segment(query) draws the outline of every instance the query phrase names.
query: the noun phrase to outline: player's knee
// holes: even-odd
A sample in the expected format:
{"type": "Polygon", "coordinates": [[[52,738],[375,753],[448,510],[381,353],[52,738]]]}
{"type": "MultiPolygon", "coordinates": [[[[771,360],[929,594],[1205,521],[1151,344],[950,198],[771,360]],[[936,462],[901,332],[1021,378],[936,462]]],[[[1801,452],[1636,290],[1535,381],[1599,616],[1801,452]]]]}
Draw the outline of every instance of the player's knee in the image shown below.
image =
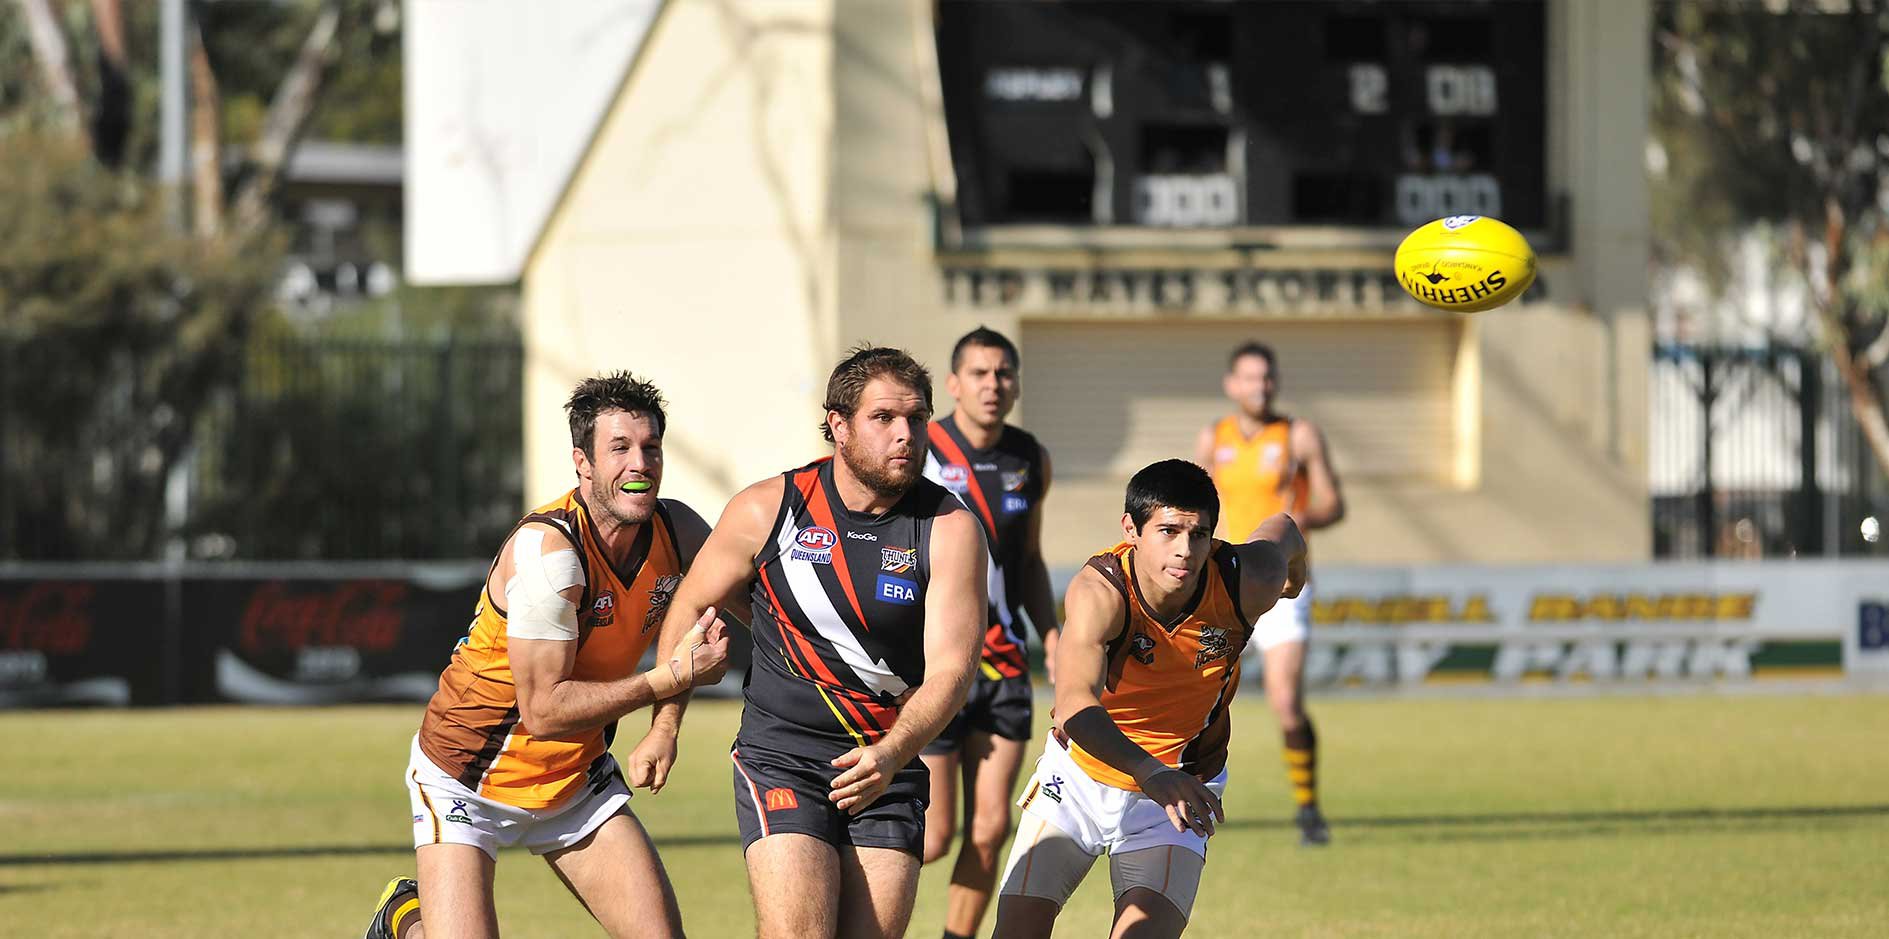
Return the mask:
{"type": "Polygon", "coordinates": [[[1273,709],[1277,717],[1282,732],[1290,733],[1302,730],[1308,723],[1307,717],[1300,703],[1296,699],[1288,702],[1274,703],[1273,709]]]}
{"type": "Polygon", "coordinates": [[[1269,707],[1275,714],[1282,725],[1298,726],[1306,721],[1301,695],[1294,689],[1286,688],[1277,689],[1268,688],[1266,696],[1269,707]]]}
{"type": "Polygon", "coordinates": [[[955,826],[948,821],[942,824],[932,824],[928,821],[924,838],[922,863],[929,864],[944,857],[949,853],[955,834],[955,826]]]}
{"type": "Polygon", "coordinates": [[[1011,822],[1008,804],[1004,803],[997,807],[982,807],[970,825],[969,838],[971,845],[988,864],[993,866],[1010,832],[1011,822]]]}
{"type": "MultiPolygon", "coordinates": [[[[1188,911],[1181,908],[1178,901],[1150,887],[1138,886],[1127,889],[1117,900],[1116,933],[1120,934],[1131,927],[1140,926],[1139,932],[1158,935],[1178,935],[1188,921],[1188,911]]],[[[1187,903],[1191,907],[1191,898],[1187,903]]]]}
{"type": "Polygon", "coordinates": [[[1053,901],[1039,897],[1015,895],[1004,895],[999,898],[993,939],[1037,939],[1049,935],[1062,907],[1053,901]]]}

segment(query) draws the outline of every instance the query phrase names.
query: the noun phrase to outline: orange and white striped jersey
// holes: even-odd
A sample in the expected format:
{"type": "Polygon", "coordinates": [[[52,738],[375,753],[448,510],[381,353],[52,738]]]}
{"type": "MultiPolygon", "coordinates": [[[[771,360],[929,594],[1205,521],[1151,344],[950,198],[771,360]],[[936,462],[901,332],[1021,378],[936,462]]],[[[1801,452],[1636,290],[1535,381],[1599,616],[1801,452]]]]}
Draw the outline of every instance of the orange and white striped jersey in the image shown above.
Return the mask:
{"type": "Polygon", "coordinates": [[[1221,502],[1221,531],[1231,542],[1244,542],[1263,520],[1290,508],[1303,509],[1306,505],[1310,482],[1304,473],[1294,473],[1294,456],[1290,441],[1292,421],[1284,417],[1265,423],[1251,438],[1242,433],[1239,416],[1229,415],[1215,424],[1211,471],[1221,502]]]}
{"type": "MultiPolygon", "coordinates": [[[[607,752],[616,724],[553,739],[536,738],[517,726],[520,714],[507,648],[507,614],[488,586],[481,593],[468,637],[461,639],[426,710],[418,739],[421,750],[431,762],[483,797],[521,808],[538,809],[555,805],[580,791],[588,770],[607,752]]],[[[583,681],[614,681],[633,675],[649,643],[656,637],[670,600],[682,577],[673,523],[663,502],[638,534],[627,563],[615,566],[607,556],[582,495],[575,490],[525,516],[518,525],[539,521],[560,530],[575,546],[586,584],[579,608],[579,637],[572,679],[583,681]]]]}
{"type": "MultiPolygon", "coordinates": [[[[1125,541],[1087,561],[1122,595],[1126,610],[1123,631],[1107,646],[1107,674],[1100,702],[1120,730],[1132,741],[1164,763],[1205,780],[1214,779],[1225,765],[1230,734],[1230,704],[1239,684],[1240,655],[1251,635],[1252,621],[1240,608],[1238,558],[1232,545],[1216,540],[1196,591],[1183,611],[1165,623],[1157,619],[1138,589],[1133,572],[1133,546],[1125,541]]],[[[1096,782],[1138,792],[1135,780],[1086,752],[1072,739],[1069,752],[1076,763],[1096,782]]]]}

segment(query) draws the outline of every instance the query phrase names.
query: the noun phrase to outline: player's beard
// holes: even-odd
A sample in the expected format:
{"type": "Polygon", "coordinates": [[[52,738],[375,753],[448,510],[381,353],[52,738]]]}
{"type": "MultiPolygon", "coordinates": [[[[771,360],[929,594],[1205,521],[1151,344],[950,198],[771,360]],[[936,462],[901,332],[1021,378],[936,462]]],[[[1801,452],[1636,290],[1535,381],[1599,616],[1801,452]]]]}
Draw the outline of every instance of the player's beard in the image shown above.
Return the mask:
{"type": "Polygon", "coordinates": [[[649,520],[654,509],[626,510],[615,501],[615,497],[622,493],[618,487],[600,479],[593,479],[590,493],[591,497],[590,504],[594,513],[601,515],[618,527],[624,527],[641,524],[649,520]]]}
{"type": "Polygon", "coordinates": [[[888,458],[881,458],[876,461],[856,435],[840,446],[839,455],[853,476],[877,495],[887,498],[901,497],[917,479],[921,468],[915,454],[909,459],[902,471],[893,467],[888,458]]]}

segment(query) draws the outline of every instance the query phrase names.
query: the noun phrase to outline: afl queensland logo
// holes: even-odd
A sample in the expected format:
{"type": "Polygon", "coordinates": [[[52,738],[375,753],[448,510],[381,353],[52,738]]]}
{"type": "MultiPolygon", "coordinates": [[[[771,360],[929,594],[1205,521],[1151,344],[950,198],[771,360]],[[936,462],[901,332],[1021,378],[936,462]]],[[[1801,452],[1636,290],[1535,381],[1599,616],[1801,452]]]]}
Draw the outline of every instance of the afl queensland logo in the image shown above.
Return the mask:
{"type": "Polygon", "coordinates": [[[940,484],[952,492],[962,494],[968,492],[969,486],[969,471],[967,467],[956,464],[944,464],[939,469],[940,484]]]}
{"type": "Polygon", "coordinates": [[[833,530],[822,526],[815,526],[802,529],[795,535],[795,545],[790,551],[790,559],[812,563],[831,564],[832,552],[839,539],[833,530]]]}

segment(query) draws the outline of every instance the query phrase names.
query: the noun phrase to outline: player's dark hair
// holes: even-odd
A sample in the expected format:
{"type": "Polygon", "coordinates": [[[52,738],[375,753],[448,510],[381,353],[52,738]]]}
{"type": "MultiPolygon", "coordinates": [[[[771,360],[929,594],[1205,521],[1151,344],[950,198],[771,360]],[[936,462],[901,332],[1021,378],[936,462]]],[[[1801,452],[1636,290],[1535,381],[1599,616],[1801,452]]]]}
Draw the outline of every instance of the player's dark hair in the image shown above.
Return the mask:
{"type": "Polygon", "coordinates": [[[1150,464],[1136,473],[1127,484],[1124,508],[1139,532],[1158,509],[1165,507],[1200,514],[1210,529],[1217,526],[1220,500],[1211,476],[1198,465],[1186,460],[1170,459],[1150,464]]]}
{"type": "Polygon", "coordinates": [[[587,458],[594,460],[594,438],[598,416],[613,410],[646,414],[653,420],[658,435],[664,434],[666,426],[665,401],[660,391],[651,383],[623,370],[606,375],[588,378],[578,384],[566,403],[573,446],[582,449],[587,458]]]}
{"type": "MultiPolygon", "coordinates": [[[[856,411],[865,388],[872,379],[885,377],[921,393],[928,417],[932,408],[932,383],[928,370],[908,353],[900,349],[874,346],[864,343],[849,350],[847,356],[833,370],[830,376],[823,406],[827,412],[836,412],[849,421],[856,411]]],[[[830,426],[823,419],[820,428],[824,439],[830,443],[834,440],[830,426]]]]}
{"type": "Polygon", "coordinates": [[[971,346],[998,349],[1006,355],[1013,369],[1020,369],[1020,355],[1014,343],[1002,333],[981,325],[960,337],[953,348],[950,361],[950,370],[955,373],[960,365],[964,351],[971,346]]]}
{"type": "Polygon", "coordinates": [[[1255,340],[1249,340],[1233,350],[1228,359],[1227,371],[1231,373],[1237,367],[1237,363],[1243,358],[1250,356],[1257,356],[1266,362],[1269,372],[1276,372],[1276,360],[1274,350],[1269,346],[1255,340]]]}

